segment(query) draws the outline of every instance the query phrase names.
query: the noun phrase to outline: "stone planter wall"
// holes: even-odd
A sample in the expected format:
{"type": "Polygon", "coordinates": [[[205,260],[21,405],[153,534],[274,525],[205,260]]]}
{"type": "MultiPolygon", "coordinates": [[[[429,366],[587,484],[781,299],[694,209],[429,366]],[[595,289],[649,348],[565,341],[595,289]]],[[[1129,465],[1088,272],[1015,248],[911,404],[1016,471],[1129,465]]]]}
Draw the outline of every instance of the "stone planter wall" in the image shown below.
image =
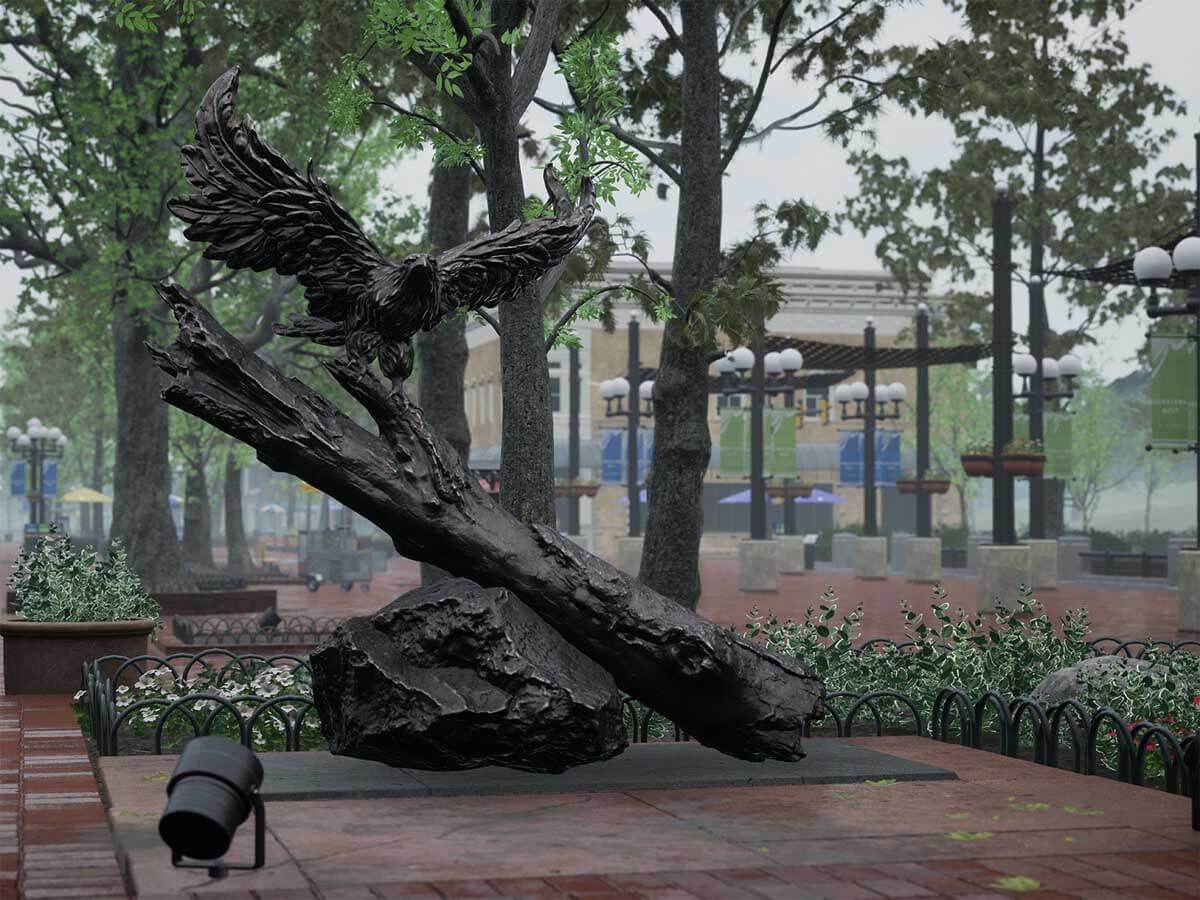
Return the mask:
{"type": "Polygon", "coordinates": [[[33,622],[20,619],[0,619],[0,637],[4,638],[3,657],[5,692],[9,694],[73,694],[79,689],[83,663],[106,655],[133,656],[145,655],[155,622],[148,619],[108,622],[33,622]]]}

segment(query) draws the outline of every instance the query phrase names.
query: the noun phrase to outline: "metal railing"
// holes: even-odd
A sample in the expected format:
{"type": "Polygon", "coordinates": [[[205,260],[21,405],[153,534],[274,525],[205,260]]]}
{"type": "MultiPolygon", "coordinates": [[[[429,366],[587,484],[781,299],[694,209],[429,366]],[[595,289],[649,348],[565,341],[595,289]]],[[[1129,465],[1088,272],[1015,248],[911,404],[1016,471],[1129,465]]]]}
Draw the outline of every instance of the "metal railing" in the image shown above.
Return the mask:
{"type": "Polygon", "coordinates": [[[283,644],[288,645],[315,644],[334,631],[343,619],[330,617],[293,616],[280,618],[274,624],[262,622],[261,617],[217,617],[195,618],[177,616],[172,619],[172,628],[176,637],[184,644],[202,646],[283,644]]]}

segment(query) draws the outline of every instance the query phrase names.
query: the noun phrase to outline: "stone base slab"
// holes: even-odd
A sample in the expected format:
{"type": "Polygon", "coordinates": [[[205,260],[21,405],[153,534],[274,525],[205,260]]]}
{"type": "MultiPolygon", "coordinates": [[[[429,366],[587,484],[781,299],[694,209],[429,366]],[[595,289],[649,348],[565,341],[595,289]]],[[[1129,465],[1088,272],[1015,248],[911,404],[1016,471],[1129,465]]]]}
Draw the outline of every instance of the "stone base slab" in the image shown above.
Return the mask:
{"type": "Polygon", "coordinates": [[[1030,548],[1024,545],[998,545],[986,544],[978,547],[977,612],[991,612],[995,610],[997,597],[1009,609],[1017,608],[1021,585],[1028,585],[1030,569],[1030,548]]]}
{"type": "Polygon", "coordinates": [[[918,583],[932,583],[940,581],[942,575],[941,568],[941,539],[929,537],[912,537],[909,542],[909,550],[908,563],[906,575],[908,581],[918,583]]]}
{"type": "Polygon", "coordinates": [[[854,550],[854,574],[859,578],[880,579],[888,577],[889,573],[888,564],[888,546],[886,537],[869,537],[859,536],[856,542],[854,550]]]}
{"type": "Polygon", "coordinates": [[[776,541],[748,539],[739,543],[739,590],[746,592],[773,592],[778,590],[778,556],[780,548],[776,541]]]}

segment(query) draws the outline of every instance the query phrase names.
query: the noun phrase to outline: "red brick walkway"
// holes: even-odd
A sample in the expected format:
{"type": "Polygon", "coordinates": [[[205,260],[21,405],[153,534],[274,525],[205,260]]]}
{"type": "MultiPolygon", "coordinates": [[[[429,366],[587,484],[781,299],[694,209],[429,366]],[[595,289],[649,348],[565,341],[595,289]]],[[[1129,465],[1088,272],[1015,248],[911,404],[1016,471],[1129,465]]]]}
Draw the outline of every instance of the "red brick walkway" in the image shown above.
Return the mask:
{"type": "Polygon", "coordinates": [[[0,697],[0,898],[91,898],[124,897],[128,894],[117,863],[107,819],[84,740],[66,697],[0,697]]]}

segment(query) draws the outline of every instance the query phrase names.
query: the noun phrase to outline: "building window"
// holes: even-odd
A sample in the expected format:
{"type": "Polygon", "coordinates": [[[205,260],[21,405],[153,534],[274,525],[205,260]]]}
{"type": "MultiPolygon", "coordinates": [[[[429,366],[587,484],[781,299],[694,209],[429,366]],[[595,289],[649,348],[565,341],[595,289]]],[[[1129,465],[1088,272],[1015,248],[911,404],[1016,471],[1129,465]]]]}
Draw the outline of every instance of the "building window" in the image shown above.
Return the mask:
{"type": "Polygon", "coordinates": [[[822,388],[809,388],[805,390],[804,397],[804,416],[810,418],[818,418],[821,414],[821,402],[830,403],[830,387],[826,386],[822,388]]]}
{"type": "Polygon", "coordinates": [[[550,408],[552,413],[559,413],[562,409],[562,393],[561,380],[558,376],[558,373],[561,368],[561,362],[557,360],[548,360],[548,368],[550,371],[549,386],[550,408]]]}
{"type": "Polygon", "coordinates": [[[494,421],[494,383],[490,381],[487,385],[486,408],[486,420],[489,424],[494,421]]]}
{"type": "Polygon", "coordinates": [[[716,407],[718,411],[725,408],[741,408],[743,395],[739,394],[733,394],[729,395],[721,394],[716,395],[717,400],[716,407]]]}

